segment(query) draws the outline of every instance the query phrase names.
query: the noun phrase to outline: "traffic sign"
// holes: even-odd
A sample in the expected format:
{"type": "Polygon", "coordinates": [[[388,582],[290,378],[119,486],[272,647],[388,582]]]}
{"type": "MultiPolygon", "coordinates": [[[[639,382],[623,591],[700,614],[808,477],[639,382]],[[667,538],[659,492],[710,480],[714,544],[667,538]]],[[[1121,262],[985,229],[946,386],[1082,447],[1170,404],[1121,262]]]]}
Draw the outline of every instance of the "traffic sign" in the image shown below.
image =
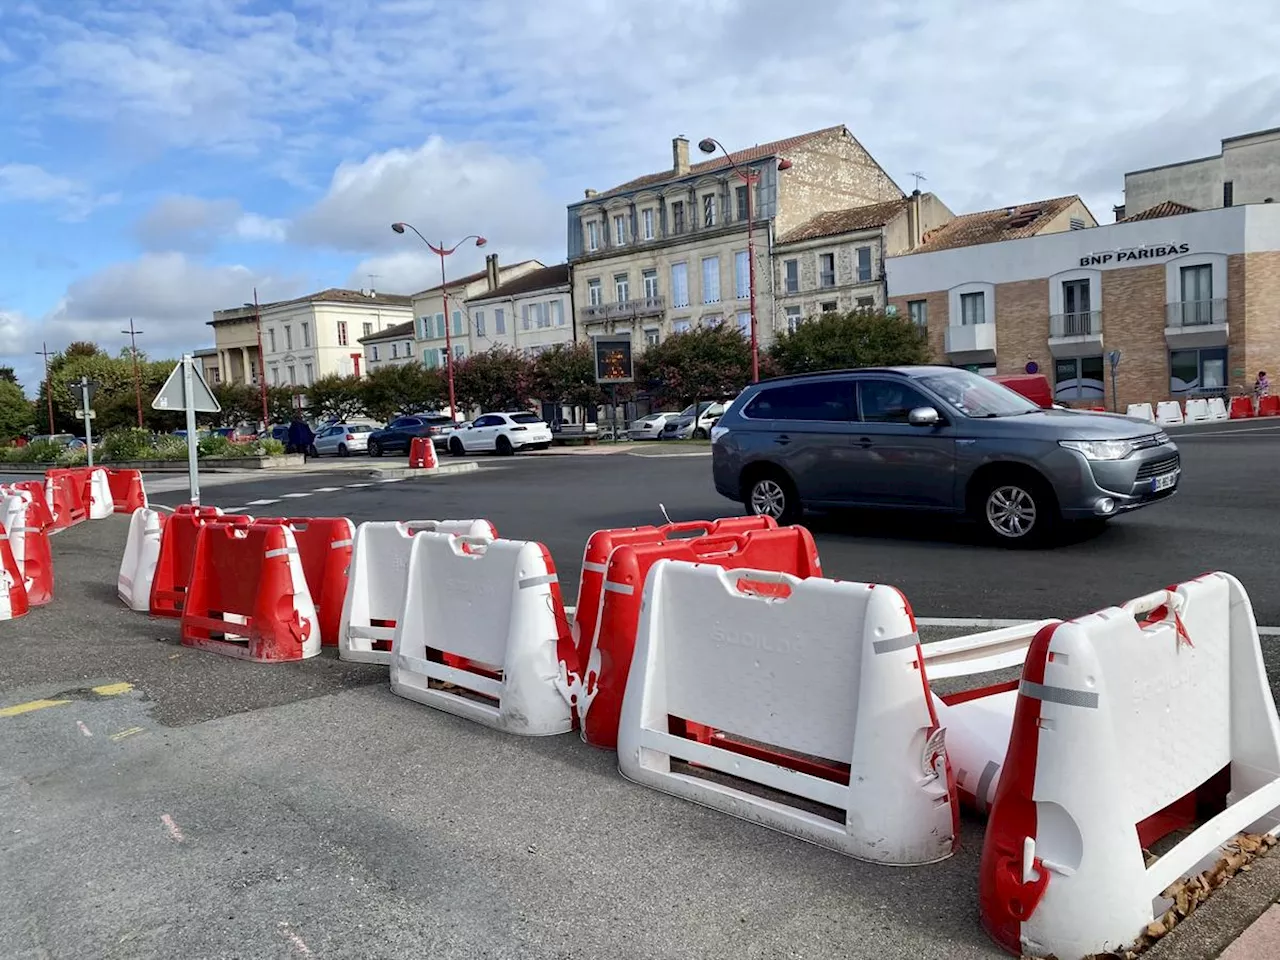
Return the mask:
{"type": "MultiPolygon", "coordinates": [[[[83,409],[77,409],[74,416],[78,419],[86,419],[86,411],[83,409]]],[[[96,411],[92,409],[87,411],[87,419],[96,419],[96,411]]]]}
{"type": "MultiPolygon", "coordinates": [[[[184,389],[184,360],[176,365],[152,403],[153,410],[182,411],[188,409],[187,400],[184,389]]],[[[196,412],[214,413],[220,412],[221,407],[197,367],[191,363],[190,373],[192,392],[190,409],[196,412]]]]}
{"type": "Polygon", "coordinates": [[[87,399],[91,401],[94,397],[99,384],[97,381],[83,377],[72,383],[68,384],[68,389],[75,401],[80,402],[85,400],[87,393],[87,399]]]}

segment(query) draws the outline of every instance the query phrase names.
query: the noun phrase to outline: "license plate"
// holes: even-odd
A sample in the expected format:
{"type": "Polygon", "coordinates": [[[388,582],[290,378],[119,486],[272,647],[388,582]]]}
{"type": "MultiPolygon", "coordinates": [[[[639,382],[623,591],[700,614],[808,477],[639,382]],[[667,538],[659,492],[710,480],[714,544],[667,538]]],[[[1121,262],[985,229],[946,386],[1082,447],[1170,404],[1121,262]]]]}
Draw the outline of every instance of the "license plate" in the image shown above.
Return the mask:
{"type": "Polygon", "coordinates": [[[1159,492],[1173,488],[1176,484],[1178,479],[1178,471],[1169,473],[1154,477],[1151,481],[1151,489],[1152,493],[1159,492]]]}

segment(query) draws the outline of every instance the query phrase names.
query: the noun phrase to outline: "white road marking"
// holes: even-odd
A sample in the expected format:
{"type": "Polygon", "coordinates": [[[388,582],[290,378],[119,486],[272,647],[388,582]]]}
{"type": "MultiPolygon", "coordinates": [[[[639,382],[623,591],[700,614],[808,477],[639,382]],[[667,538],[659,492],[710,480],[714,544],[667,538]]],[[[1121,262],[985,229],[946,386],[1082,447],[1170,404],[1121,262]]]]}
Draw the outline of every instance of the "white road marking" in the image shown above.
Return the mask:
{"type": "Polygon", "coordinates": [[[346,485],[347,489],[361,488],[373,486],[374,484],[370,482],[364,482],[360,483],[354,483],[346,485]]]}
{"type": "Polygon", "coordinates": [[[1226,430],[1188,432],[1184,433],[1179,432],[1171,434],[1180,442],[1201,437],[1226,436],[1232,436],[1239,434],[1257,432],[1272,432],[1280,430],[1280,425],[1255,427],[1226,430]]]}
{"type": "Polygon", "coordinates": [[[312,494],[309,492],[302,492],[298,493],[289,493],[281,495],[284,498],[293,499],[309,497],[312,494]]]}
{"type": "Polygon", "coordinates": [[[327,493],[338,492],[343,488],[335,487],[323,487],[321,488],[316,488],[311,492],[318,493],[327,493]]]}
{"type": "Polygon", "coordinates": [[[381,479],[377,482],[382,484],[403,482],[404,478],[384,478],[386,479],[381,479]]]}
{"type": "Polygon", "coordinates": [[[166,813],[161,818],[162,822],[165,826],[173,840],[178,843],[183,842],[184,836],[182,832],[170,815],[166,813]]]}
{"type": "Polygon", "coordinates": [[[248,502],[248,506],[261,506],[273,504],[280,502],[278,498],[276,499],[261,499],[248,502]]]}
{"type": "Polygon", "coordinates": [[[92,738],[93,734],[87,725],[82,721],[77,720],[76,722],[79,730],[85,737],[92,738]]]}
{"type": "Polygon", "coordinates": [[[311,956],[312,952],[308,946],[301,937],[290,929],[288,924],[280,921],[279,926],[284,936],[299,953],[304,956],[311,956]]]}

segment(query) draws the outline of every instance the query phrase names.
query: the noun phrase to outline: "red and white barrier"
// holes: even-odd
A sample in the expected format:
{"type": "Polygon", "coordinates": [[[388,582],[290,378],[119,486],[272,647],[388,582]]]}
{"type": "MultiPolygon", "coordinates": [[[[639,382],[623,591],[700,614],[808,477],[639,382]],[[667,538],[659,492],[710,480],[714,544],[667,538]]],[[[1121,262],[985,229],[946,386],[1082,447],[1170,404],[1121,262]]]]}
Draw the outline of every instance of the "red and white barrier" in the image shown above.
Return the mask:
{"type": "Polygon", "coordinates": [[[697,538],[622,545],[614,549],[609,560],[587,666],[581,678],[572,678],[563,692],[578,710],[585,742],[607,749],[616,749],[619,722],[640,619],[642,597],[647,573],[660,558],[708,564],[729,569],[743,568],[787,573],[802,579],[822,575],[817,550],[810,532],[798,526],[786,528],[764,528],[741,534],[728,535],[721,533],[697,538]]]}
{"type": "Polygon", "coordinates": [[[317,656],[322,648],[317,618],[291,528],[283,524],[237,524],[209,523],[199,529],[190,588],[184,600],[181,622],[182,644],[261,663],[294,661],[317,656]]]}
{"type": "Polygon", "coordinates": [[[149,505],[141,472],[137,470],[117,469],[107,469],[106,473],[115,513],[132,514],[136,509],[148,507],[149,505]]]}
{"type": "Polygon", "coordinates": [[[147,612],[150,608],[152,589],[161,549],[163,531],[167,517],[162,512],[140,507],[132,513],[126,544],[117,579],[117,595],[132,611],[147,612]]]}
{"type": "Polygon", "coordinates": [[[1215,573],[1098,613],[1041,629],[1030,646],[1017,695],[1008,749],[988,824],[980,869],[980,902],[983,925],[998,944],[1012,953],[1070,958],[1125,950],[1172,904],[1165,894],[1173,884],[1210,866],[1239,831],[1280,833],[1280,726],[1265,669],[1251,605],[1241,583],[1227,574],[1215,573]],[[1148,866],[1143,848],[1195,820],[1197,803],[1216,801],[1224,808],[1148,866]],[[1222,775],[1231,779],[1224,796],[1212,796],[1222,775]]]}
{"type": "Polygon", "coordinates": [[[1151,422],[1155,422],[1155,415],[1151,403],[1138,403],[1136,404],[1128,404],[1126,412],[1127,416],[1151,422]]]}
{"type": "Polygon", "coordinates": [[[1156,423],[1166,426],[1181,425],[1186,421],[1181,405],[1175,401],[1162,401],[1157,404],[1155,413],[1156,417],[1156,423]]]}
{"type": "Polygon", "coordinates": [[[418,437],[411,440],[408,458],[408,464],[409,468],[435,470],[438,466],[438,462],[434,442],[431,438],[418,437]]]}
{"type": "Polygon", "coordinates": [[[29,603],[23,575],[13,554],[8,534],[0,527],[0,621],[16,619],[28,613],[29,603]]]}
{"type": "Polygon", "coordinates": [[[46,483],[42,481],[22,481],[6,485],[10,492],[26,493],[29,498],[27,521],[29,525],[37,526],[46,531],[53,529],[55,524],[46,494],[46,483]]]}
{"type": "Polygon", "coordinates": [[[88,519],[103,519],[115,512],[114,501],[109,482],[107,471],[100,467],[82,469],[82,499],[88,519]]]}
{"type": "Polygon", "coordinates": [[[356,530],[348,580],[338,630],[339,657],[347,661],[390,663],[392,642],[397,622],[406,601],[406,587],[410,552],[415,535],[426,532],[446,533],[491,539],[496,537],[496,528],[487,520],[416,520],[403,522],[368,522],[360,524],[356,530]]]}
{"type": "Polygon", "coordinates": [[[412,538],[406,602],[395,631],[390,668],[391,689],[397,695],[509,733],[530,736],[561,734],[573,728],[572,712],[557,687],[557,644],[569,631],[553,562],[544,545],[533,542],[425,533],[412,538]]]}
{"type": "Polygon", "coordinates": [[[176,618],[181,616],[183,604],[190,580],[199,530],[208,523],[224,516],[220,508],[179,505],[163,525],[160,547],[153,579],[149,605],[150,613],[155,616],[176,618]]]}
{"type": "Polygon", "coordinates": [[[1254,417],[1253,401],[1250,397],[1244,396],[1232,397],[1229,409],[1229,419],[1246,419],[1254,417]]]}
{"type": "Polygon", "coordinates": [[[902,594],[891,587],[714,567],[660,559],[647,576],[640,628],[619,731],[619,766],[627,778],[863,860],[900,865],[932,863],[953,854],[957,833],[957,809],[943,741],[929,698],[913,616],[902,594]],[[672,731],[689,722],[728,733],[701,743],[672,731]],[[795,797],[841,811],[842,821],[827,818],[795,803],[795,797]],[[700,768],[720,774],[714,781],[697,775],[700,768]],[[759,796],[761,786],[779,792],[770,797],[759,796]],[[739,778],[747,789],[731,785],[725,778],[739,778]],[[692,765],[677,772],[673,760],[692,765]]]}
{"type": "Polygon", "coordinates": [[[1256,415],[1259,417],[1280,416],[1280,396],[1270,395],[1261,397],[1258,401],[1256,415]]]}
{"type": "Polygon", "coordinates": [[[1209,419],[1213,421],[1219,421],[1229,419],[1229,414],[1223,397],[1212,397],[1208,399],[1207,404],[1209,419]]]}
{"type": "Polygon", "coordinates": [[[1187,423],[1207,422],[1212,419],[1210,414],[1209,405],[1207,398],[1190,398],[1185,401],[1184,420],[1187,423]]]}
{"type": "Polygon", "coordinates": [[[287,525],[294,536],[307,584],[316,608],[322,646],[337,646],[343,606],[347,592],[348,577],[353,551],[355,527],[347,518],[258,518],[257,523],[273,523],[287,525]]]}
{"type": "Polygon", "coordinates": [[[54,520],[54,529],[64,529],[87,519],[87,513],[83,499],[84,489],[83,481],[78,471],[63,469],[51,469],[46,471],[46,500],[54,520]]]}

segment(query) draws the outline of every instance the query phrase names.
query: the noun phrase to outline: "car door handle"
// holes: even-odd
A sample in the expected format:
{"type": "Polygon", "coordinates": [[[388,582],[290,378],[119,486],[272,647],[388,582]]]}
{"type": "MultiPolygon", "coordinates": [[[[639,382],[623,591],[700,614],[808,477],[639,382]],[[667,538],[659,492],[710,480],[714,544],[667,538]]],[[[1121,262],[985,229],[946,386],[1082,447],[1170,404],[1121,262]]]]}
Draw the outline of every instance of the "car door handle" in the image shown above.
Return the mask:
{"type": "Polygon", "coordinates": [[[870,448],[873,444],[872,438],[863,436],[852,441],[853,445],[862,449],[870,448]]]}
{"type": "Polygon", "coordinates": [[[790,437],[784,434],[776,437],[774,442],[779,445],[783,446],[788,445],[791,441],[790,437]]]}

